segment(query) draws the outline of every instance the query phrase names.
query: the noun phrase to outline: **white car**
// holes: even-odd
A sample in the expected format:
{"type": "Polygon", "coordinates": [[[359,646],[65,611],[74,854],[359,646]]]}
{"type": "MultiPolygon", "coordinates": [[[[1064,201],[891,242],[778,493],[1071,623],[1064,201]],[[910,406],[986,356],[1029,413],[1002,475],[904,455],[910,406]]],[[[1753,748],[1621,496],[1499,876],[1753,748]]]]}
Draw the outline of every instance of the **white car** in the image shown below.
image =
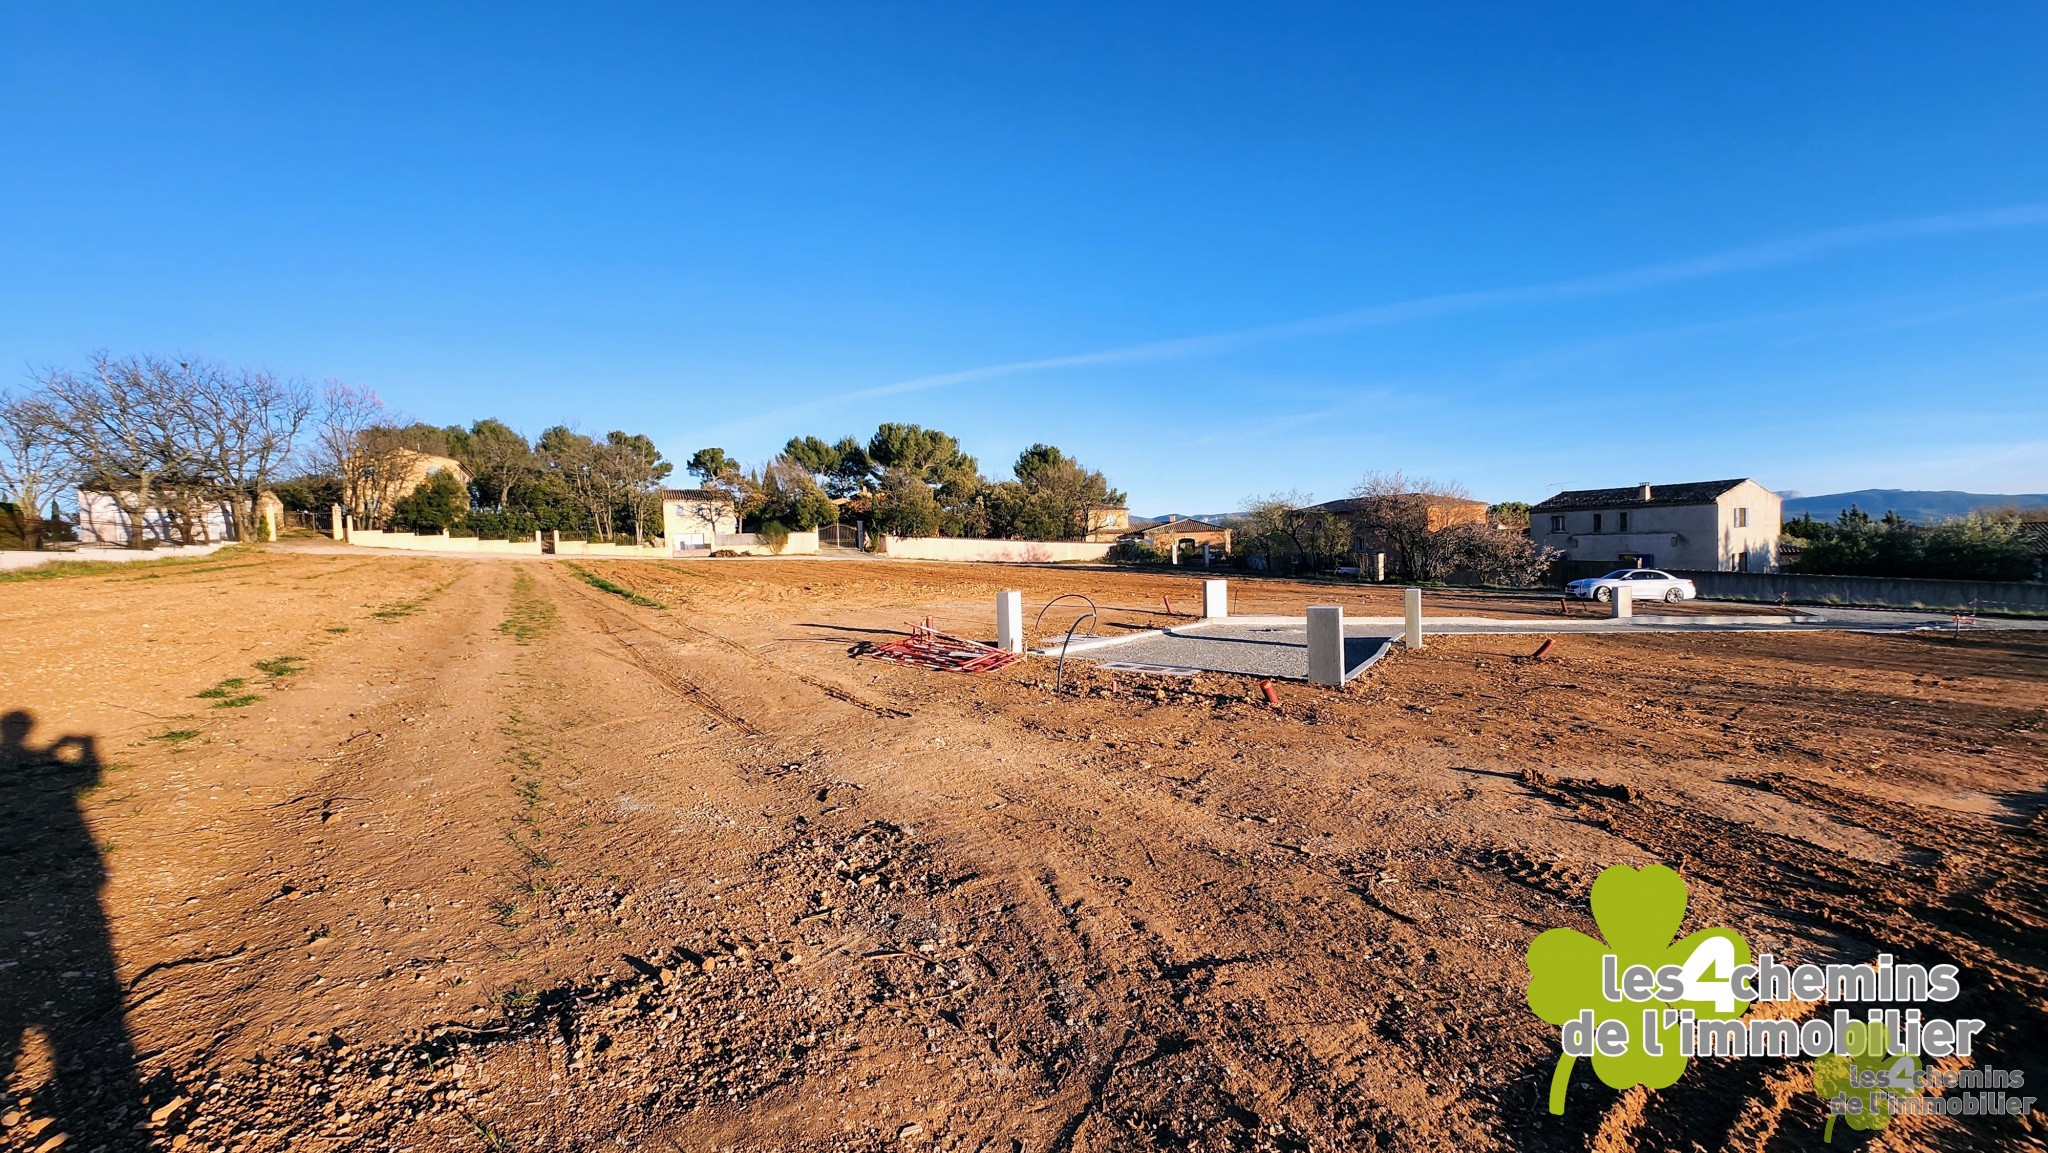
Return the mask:
{"type": "Polygon", "coordinates": [[[1615,587],[1626,587],[1635,601],[1660,599],[1667,602],[1696,599],[1697,594],[1694,582],[1658,570],[1642,569],[1621,569],[1599,577],[1572,581],[1565,586],[1566,593],[1571,596],[1603,602],[1611,601],[1615,587]]]}

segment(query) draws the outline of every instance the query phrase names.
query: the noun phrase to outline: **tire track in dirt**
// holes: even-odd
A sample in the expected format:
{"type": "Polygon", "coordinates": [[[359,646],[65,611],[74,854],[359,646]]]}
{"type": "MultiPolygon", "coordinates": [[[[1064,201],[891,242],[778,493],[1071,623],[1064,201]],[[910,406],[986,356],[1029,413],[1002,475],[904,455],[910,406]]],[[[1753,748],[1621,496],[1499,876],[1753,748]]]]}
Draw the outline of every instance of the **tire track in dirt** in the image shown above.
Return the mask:
{"type": "Polygon", "coordinates": [[[680,633],[715,644],[742,657],[758,668],[792,678],[830,697],[881,718],[904,718],[912,715],[907,711],[870,701],[853,692],[766,657],[759,651],[719,632],[674,616],[658,618],[637,619],[632,622],[639,628],[676,640],[686,638],[664,628],[660,622],[673,624],[680,633]]]}
{"type": "Polygon", "coordinates": [[[633,666],[722,725],[728,725],[752,737],[766,737],[768,732],[725,706],[721,700],[670,666],[668,659],[648,652],[629,637],[629,633],[654,633],[640,621],[595,599],[598,594],[587,594],[564,580],[556,580],[557,590],[566,590],[590,616],[590,623],[633,662],[633,666]]]}

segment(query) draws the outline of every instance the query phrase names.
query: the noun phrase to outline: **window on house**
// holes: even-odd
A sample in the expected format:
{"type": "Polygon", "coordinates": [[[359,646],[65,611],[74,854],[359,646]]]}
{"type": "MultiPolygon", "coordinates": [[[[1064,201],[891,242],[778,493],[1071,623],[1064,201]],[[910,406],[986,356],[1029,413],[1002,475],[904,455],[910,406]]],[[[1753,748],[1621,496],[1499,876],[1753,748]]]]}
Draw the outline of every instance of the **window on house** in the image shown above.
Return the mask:
{"type": "Polygon", "coordinates": [[[1566,518],[1562,515],[1552,515],[1550,518],[1550,531],[1553,533],[1563,533],[1565,530],[1565,524],[1566,518]]]}
{"type": "Polygon", "coordinates": [[[1617,513],[1617,531],[1625,533],[1629,531],[1629,513],[1625,511],[1617,513]]]}
{"type": "Polygon", "coordinates": [[[1733,526],[1739,528],[1744,528],[1748,527],[1748,511],[1746,507],[1738,507],[1733,510],[1733,526]]]}
{"type": "Polygon", "coordinates": [[[1603,531],[1603,514],[1595,512],[1592,516],[1592,532],[1599,533],[1603,531]]]}

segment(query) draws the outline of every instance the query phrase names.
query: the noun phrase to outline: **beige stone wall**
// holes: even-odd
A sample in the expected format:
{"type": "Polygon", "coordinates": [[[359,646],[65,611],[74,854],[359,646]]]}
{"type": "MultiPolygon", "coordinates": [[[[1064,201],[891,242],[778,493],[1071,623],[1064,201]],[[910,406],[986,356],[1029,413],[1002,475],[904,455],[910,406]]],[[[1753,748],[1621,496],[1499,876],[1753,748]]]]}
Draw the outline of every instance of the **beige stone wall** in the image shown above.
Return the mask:
{"type": "Polygon", "coordinates": [[[516,540],[487,540],[471,537],[451,537],[440,534],[418,534],[357,528],[348,535],[348,543],[362,547],[414,551],[455,552],[489,555],[542,555],[542,545],[530,539],[516,540]]]}
{"type": "Polygon", "coordinates": [[[913,538],[883,537],[881,551],[892,557],[904,559],[1025,563],[1035,562],[1096,561],[1105,559],[1114,542],[1046,542],[945,538],[913,538]]]}

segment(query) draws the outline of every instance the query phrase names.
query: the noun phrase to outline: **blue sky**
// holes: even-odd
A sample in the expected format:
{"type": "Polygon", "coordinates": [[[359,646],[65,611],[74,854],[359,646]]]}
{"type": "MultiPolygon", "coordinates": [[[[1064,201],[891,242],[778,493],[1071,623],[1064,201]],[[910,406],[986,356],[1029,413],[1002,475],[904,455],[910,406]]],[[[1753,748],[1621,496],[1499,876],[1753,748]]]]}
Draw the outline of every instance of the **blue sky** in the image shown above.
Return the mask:
{"type": "Polygon", "coordinates": [[[441,424],[497,415],[533,433],[553,422],[650,432],[673,459],[710,443],[756,461],[799,432],[834,437],[900,419],[954,431],[994,474],[1031,441],[1053,441],[1108,472],[1140,512],[1230,510],[1250,494],[1291,488],[1335,498],[1373,468],[1458,480],[1485,499],[1539,499],[1557,488],[1744,475],[1809,494],[1870,486],[2048,492],[2048,6],[1008,5],[0,6],[0,374],[78,361],[91,350],[186,352],[371,385],[409,414],[441,424]]]}

